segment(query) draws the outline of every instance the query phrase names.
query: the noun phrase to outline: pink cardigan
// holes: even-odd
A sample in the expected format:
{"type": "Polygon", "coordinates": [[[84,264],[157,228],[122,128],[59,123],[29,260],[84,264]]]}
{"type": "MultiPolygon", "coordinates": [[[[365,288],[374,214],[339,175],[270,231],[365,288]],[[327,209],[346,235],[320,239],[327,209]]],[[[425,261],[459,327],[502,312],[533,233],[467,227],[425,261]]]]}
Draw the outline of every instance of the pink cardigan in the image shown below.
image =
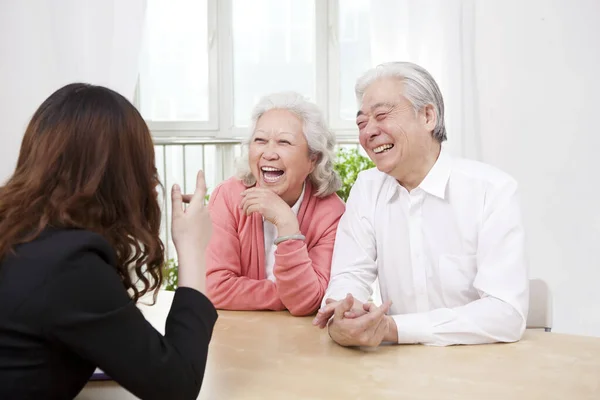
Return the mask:
{"type": "Polygon", "coordinates": [[[298,219],[301,233],[306,236],[306,241],[294,240],[285,241],[276,246],[274,271],[276,282],[266,279],[265,262],[265,253],[262,216],[258,212],[246,217],[240,208],[242,193],[246,188],[240,180],[234,177],[217,186],[210,197],[209,206],[213,223],[213,234],[207,249],[207,276],[206,281],[207,295],[217,308],[232,310],[289,310],[292,315],[308,315],[314,313],[320,305],[330,278],[331,261],[338,222],[345,209],[343,201],[335,194],[322,198],[314,197],[312,184],[307,179],[304,197],[298,213],[298,219]]]}

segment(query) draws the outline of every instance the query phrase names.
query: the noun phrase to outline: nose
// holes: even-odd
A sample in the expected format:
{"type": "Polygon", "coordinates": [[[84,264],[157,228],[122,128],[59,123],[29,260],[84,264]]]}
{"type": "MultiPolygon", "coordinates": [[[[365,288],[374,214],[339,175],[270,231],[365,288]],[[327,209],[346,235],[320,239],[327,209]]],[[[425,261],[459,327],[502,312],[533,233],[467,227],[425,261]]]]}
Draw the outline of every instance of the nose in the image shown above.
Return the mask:
{"type": "Polygon", "coordinates": [[[374,119],[369,119],[366,126],[365,127],[362,131],[362,135],[364,135],[364,139],[371,140],[378,136],[381,133],[377,125],[376,121],[372,120],[374,119]]]}
{"type": "Polygon", "coordinates": [[[275,147],[270,143],[265,147],[263,154],[262,153],[262,158],[268,161],[273,161],[279,159],[279,156],[277,152],[275,147]]]}

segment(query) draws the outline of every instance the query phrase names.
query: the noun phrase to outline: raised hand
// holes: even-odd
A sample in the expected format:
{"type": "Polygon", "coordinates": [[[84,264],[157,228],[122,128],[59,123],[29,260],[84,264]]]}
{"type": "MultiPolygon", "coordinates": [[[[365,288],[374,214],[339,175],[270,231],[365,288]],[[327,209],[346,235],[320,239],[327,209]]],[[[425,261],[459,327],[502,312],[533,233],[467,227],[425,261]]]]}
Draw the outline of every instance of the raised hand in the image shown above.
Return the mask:
{"type": "Polygon", "coordinates": [[[189,205],[184,209],[182,192],[178,185],[174,185],[172,189],[172,221],[171,228],[173,241],[178,254],[178,285],[191,287],[200,291],[204,291],[205,281],[205,265],[204,254],[212,233],[212,223],[208,209],[204,201],[206,193],[206,185],[203,171],[198,171],[195,193],[189,198],[189,205]]]}
{"type": "Polygon", "coordinates": [[[290,206],[279,196],[270,190],[262,188],[255,187],[246,190],[241,194],[243,198],[240,206],[246,215],[250,215],[256,212],[262,215],[268,221],[277,227],[279,236],[290,235],[299,233],[299,227],[296,215],[292,211],[290,206]]]}

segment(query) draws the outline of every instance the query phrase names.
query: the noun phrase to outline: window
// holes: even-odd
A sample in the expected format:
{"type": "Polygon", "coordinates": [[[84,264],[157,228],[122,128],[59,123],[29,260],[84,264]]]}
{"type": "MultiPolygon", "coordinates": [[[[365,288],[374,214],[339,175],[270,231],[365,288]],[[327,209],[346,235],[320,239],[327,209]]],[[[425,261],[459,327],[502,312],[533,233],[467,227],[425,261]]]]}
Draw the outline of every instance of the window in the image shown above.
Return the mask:
{"type": "Polygon", "coordinates": [[[332,76],[338,76],[339,78],[331,89],[335,96],[333,96],[334,102],[331,107],[334,114],[331,119],[334,124],[340,127],[353,127],[355,123],[357,107],[354,91],[355,81],[359,76],[371,67],[370,28],[369,14],[370,0],[344,0],[339,2],[337,15],[339,19],[337,36],[338,40],[335,59],[340,61],[332,69],[332,76]]]}
{"type": "Polygon", "coordinates": [[[140,79],[139,105],[145,118],[150,121],[209,121],[208,33],[207,28],[207,0],[172,0],[168,1],[150,0],[147,6],[147,26],[145,42],[142,52],[140,79]]]}
{"type": "Polygon", "coordinates": [[[252,108],[263,95],[273,92],[284,90],[297,91],[315,102],[316,73],[315,58],[315,2],[307,0],[233,0],[232,15],[233,41],[233,85],[234,89],[233,106],[234,126],[239,127],[247,126],[252,108]]]}
{"type": "Polygon", "coordinates": [[[355,78],[371,66],[369,54],[368,16],[370,0],[316,0],[148,0],[146,34],[142,53],[137,102],[155,137],[204,137],[219,140],[246,137],[251,110],[260,98],[269,93],[286,90],[296,91],[318,104],[328,117],[331,128],[342,137],[356,139],[354,120],[356,105],[353,91],[355,78]]]}

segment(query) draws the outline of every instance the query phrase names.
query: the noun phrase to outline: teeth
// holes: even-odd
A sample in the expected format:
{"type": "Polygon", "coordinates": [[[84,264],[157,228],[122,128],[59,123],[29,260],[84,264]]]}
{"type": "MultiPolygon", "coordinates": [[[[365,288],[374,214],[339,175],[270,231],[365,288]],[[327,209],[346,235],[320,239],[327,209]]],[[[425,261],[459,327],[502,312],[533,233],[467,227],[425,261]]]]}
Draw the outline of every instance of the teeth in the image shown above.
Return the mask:
{"type": "Polygon", "coordinates": [[[374,152],[378,154],[379,153],[384,152],[382,151],[390,149],[394,146],[391,144],[386,144],[382,145],[377,147],[378,148],[373,149],[374,152]]]}
{"type": "Polygon", "coordinates": [[[265,167],[261,167],[262,171],[268,171],[273,172],[282,171],[278,169],[273,167],[263,166],[265,167]]]}

